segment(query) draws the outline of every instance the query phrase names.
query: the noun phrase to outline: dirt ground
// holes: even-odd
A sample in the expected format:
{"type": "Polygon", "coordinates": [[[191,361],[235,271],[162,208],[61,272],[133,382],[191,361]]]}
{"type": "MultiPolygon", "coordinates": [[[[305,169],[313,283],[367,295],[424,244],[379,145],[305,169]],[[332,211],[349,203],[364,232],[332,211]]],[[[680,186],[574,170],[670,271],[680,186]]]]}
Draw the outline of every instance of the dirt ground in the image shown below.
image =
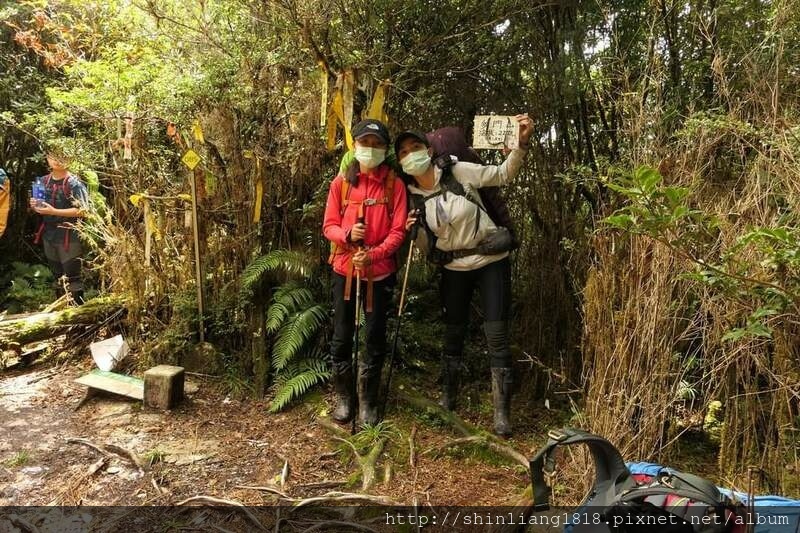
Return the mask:
{"type": "MultiPolygon", "coordinates": [[[[171,412],[159,412],[143,408],[141,402],[108,395],[92,398],[75,411],[87,388],[72,381],[92,368],[88,362],[57,368],[40,368],[3,373],[0,386],[0,506],[30,505],[172,505],[192,496],[204,495],[234,500],[250,505],[269,505],[278,502],[277,495],[241,486],[276,486],[292,498],[305,498],[330,491],[361,492],[361,481],[353,474],[359,470],[351,451],[331,438],[333,433],[316,420],[332,399],[329,390],[280,414],[268,414],[266,401],[238,400],[225,395],[217,381],[188,375],[185,403],[171,412]],[[110,453],[103,462],[103,454],[87,445],[67,441],[71,438],[83,438],[99,446],[114,445],[134,453],[145,466],[141,471],[123,453],[110,453]],[[281,475],[288,462],[288,472],[281,486],[281,475]]],[[[503,505],[517,500],[528,483],[527,473],[518,465],[480,449],[458,448],[438,453],[422,453],[457,437],[450,429],[392,403],[386,416],[401,430],[389,441],[378,463],[377,482],[369,492],[408,505],[416,498],[420,505],[503,505]],[[415,441],[416,468],[409,465],[408,428],[417,426],[415,441]],[[386,479],[386,465],[391,463],[391,475],[386,479]]],[[[509,443],[528,457],[532,449],[532,439],[509,443]]]]}

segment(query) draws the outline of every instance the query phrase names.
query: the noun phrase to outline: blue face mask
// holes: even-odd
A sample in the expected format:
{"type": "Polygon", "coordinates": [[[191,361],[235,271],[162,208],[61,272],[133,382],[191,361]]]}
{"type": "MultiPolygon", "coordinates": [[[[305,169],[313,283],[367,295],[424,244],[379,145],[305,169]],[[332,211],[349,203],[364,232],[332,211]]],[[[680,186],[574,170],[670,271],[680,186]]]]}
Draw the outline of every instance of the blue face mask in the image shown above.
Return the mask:
{"type": "Polygon", "coordinates": [[[412,176],[419,176],[425,173],[428,169],[431,163],[431,158],[427,150],[419,150],[407,154],[401,161],[402,168],[404,172],[412,176]]]}
{"type": "Polygon", "coordinates": [[[378,167],[385,159],[387,150],[384,148],[374,148],[357,145],[355,148],[355,157],[361,164],[370,169],[378,167]]]}

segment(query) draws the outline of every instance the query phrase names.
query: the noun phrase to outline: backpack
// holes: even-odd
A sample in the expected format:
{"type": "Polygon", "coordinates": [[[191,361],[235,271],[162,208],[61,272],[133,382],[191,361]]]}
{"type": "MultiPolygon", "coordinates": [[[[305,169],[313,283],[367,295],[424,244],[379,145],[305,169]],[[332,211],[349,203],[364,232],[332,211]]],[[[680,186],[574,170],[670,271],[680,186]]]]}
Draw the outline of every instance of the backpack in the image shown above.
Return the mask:
{"type": "Polygon", "coordinates": [[[554,473],[555,467],[554,450],[560,446],[586,444],[592,456],[595,468],[595,482],[589,494],[564,527],[564,532],[623,533],[738,533],[745,530],[741,525],[746,508],[725,496],[709,481],[694,475],[669,469],[661,469],[653,476],[632,475],[618,450],[608,441],[596,435],[573,428],[564,428],[548,433],[549,440],[529,463],[533,490],[534,512],[549,510],[550,487],[545,483],[545,476],[554,473]]]}
{"type": "MultiPolygon", "coordinates": [[[[61,180],[53,180],[51,174],[47,174],[44,178],[43,184],[46,195],[46,201],[54,207],[58,208],[58,193],[60,192],[64,198],[70,198],[72,193],[73,180],[77,180],[77,178],[71,174],[61,180]]],[[[43,217],[34,236],[34,244],[38,244],[41,240],[45,227],[45,222],[43,217]]],[[[70,238],[72,230],[67,229],[64,232],[63,249],[69,248],[70,238]]]]}
{"type": "Polygon", "coordinates": [[[0,236],[3,235],[7,226],[7,222],[10,209],[11,183],[4,169],[0,168],[0,236]]]}
{"type": "Polygon", "coordinates": [[[433,163],[443,171],[440,180],[440,191],[428,196],[410,194],[412,206],[419,211],[419,218],[427,238],[426,257],[429,262],[439,265],[445,265],[455,259],[475,254],[491,255],[517,249],[519,244],[506,202],[497,186],[477,188],[480,201],[471,196],[452,174],[452,166],[459,161],[484,164],[480,157],[467,143],[463,130],[456,127],[447,127],[425,134],[433,150],[433,163]],[[491,236],[487,242],[482,243],[476,248],[448,251],[439,250],[436,246],[437,238],[425,222],[425,202],[430,198],[449,192],[466,198],[479,207],[475,224],[477,232],[482,212],[498,226],[498,232],[491,236]]]}
{"type": "MultiPolygon", "coordinates": [[[[454,156],[460,161],[475,163],[481,165],[485,164],[476,151],[471,148],[467,142],[464,131],[457,127],[444,127],[425,134],[433,149],[434,157],[449,156],[454,156]]],[[[514,222],[510,214],[507,203],[499,186],[479,187],[478,192],[488,215],[497,226],[507,228],[511,234],[512,242],[512,250],[519,248],[519,242],[514,222]]]]}
{"type": "MultiPolygon", "coordinates": [[[[342,181],[340,200],[340,215],[343,216],[350,202],[349,196],[353,186],[357,186],[359,166],[358,161],[353,161],[347,168],[342,181]]],[[[380,204],[387,204],[388,215],[391,221],[393,214],[394,203],[393,200],[396,175],[394,171],[390,168],[385,180],[382,198],[378,199],[375,203],[380,204]]],[[[330,254],[328,260],[328,264],[333,264],[335,255],[343,253],[338,243],[330,242],[330,254]]]]}

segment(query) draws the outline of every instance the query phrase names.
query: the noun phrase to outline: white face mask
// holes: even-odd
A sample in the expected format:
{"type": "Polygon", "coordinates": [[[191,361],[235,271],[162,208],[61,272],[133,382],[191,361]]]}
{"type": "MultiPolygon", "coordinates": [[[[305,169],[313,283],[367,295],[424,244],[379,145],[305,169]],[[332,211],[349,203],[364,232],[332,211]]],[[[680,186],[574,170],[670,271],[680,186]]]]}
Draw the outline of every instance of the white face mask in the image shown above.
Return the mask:
{"type": "Polygon", "coordinates": [[[419,150],[407,154],[402,160],[401,163],[403,171],[408,174],[415,177],[422,175],[428,170],[431,162],[431,158],[427,150],[419,150]]]}
{"type": "Polygon", "coordinates": [[[355,148],[355,157],[361,164],[370,169],[378,167],[385,159],[387,150],[383,148],[374,148],[363,146],[357,146],[355,148]]]}

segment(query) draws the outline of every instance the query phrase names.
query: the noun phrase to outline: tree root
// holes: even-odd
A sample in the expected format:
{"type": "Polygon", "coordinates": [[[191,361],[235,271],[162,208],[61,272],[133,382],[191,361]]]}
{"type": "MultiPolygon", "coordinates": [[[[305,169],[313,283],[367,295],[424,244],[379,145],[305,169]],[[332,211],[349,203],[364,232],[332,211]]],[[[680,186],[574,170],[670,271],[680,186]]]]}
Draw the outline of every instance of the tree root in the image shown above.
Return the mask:
{"type": "Polygon", "coordinates": [[[485,447],[493,451],[513,460],[527,469],[529,466],[529,460],[519,452],[508,446],[495,442],[483,435],[473,435],[471,436],[454,439],[438,446],[427,449],[423,454],[428,455],[452,447],[464,444],[477,444],[485,447]]]}
{"type": "Polygon", "coordinates": [[[240,502],[235,500],[222,499],[204,495],[197,495],[183,500],[175,504],[175,506],[183,506],[189,503],[200,503],[204,505],[216,506],[223,505],[235,507],[241,510],[248,518],[252,523],[256,525],[259,530],[266,531],[264,526],[252,512],[248,510],[246,506],[240,502]]]}
{"type": "Polygon", "coordinates": [[[139,473],[144,473],[144,467],[139,458],[131,451],[113,444],[107,444],[102,447],[99,446],[86,439],[80,438],[67,438],[66,442],[74,444],[81,444],[90,448],[106,456],[110,455],[112,453],[126,459],[136,467],[139,473]]]}
{"type": "Polygon", "coordinates": [[[17,515],[13,514],[9,516],[9,520],[11,524],[15,526],[21,530],[30,533],[39,533],[39,529],[31,523],[23,518],[17,515]]]}
{"type": "Polygon", "coordinates": [[[279,496],[285,499],[290,500],[291,498],[288,494],[274,487],[264,486],[256,486],[236,485],[235,488],[249,490],[254,490],[268,492],[279,496]]]}
{"type": "Polygon", "coordinates": [[[348,439],[349,433],[326,418],[318,418],[316,423],[334,433],[331,438],[348,446],[352,451],[361,470],[362,478],[362,491],[369,491],[375,483],[376,477],[377,462],[384,449],[387,439],[381,438],[377,440],[366,454],[361,454],[352,442],[348,439]]]}
{"type": "Polygon", "coordinates": [[[302,531],[302,533],[308,533],[330,527],[346,527],[352,530],[367,531],[367,532],[378,533],[376,530],[353,522],[337,521],[330,520],[332,521],[326,521],[320,522],[302,531]]]}
{"type": "Polygon", "coordinates": [[[302,499],[290,499],[296,509],[297,508],[315,503],[328,502],[354,501],[367,502],[379,505],[399,507],[404,505],[387,497],[366,494],[354,493],[348,493],[333,491],[319,496],[302,499]]]}
{"type": "MultiPolygon", "coordinates": [[[[529,461],[527,457],[504,443],[498,438],[482,431],[463,420],[453,412],[444,409],[436,403],[426,398],[410,394],[406,391],[398,393],[399,398],[416,407],[428,410],[432,410],[454,429],[465,437],[446,443],[443,447],[467,443],[476,443],[504,456],[529,469],[529,461]]],[[[424,453],[430,453],[430,449],[424,453]]]]}

